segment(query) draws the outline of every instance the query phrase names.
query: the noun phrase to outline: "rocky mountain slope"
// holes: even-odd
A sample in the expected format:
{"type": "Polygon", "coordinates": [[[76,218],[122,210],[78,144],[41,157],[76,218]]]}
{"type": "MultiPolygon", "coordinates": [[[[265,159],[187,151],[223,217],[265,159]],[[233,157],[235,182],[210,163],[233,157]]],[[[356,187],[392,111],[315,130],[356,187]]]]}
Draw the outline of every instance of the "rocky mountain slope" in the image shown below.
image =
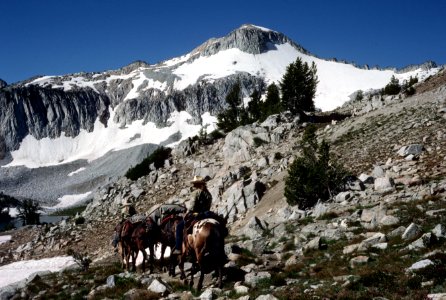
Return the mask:
{"type": "Polygon", "coordinates": [[[82,213],[85,223],[79,222],[79,216],[56,225],[34,226],[11,232],[13,240],[0,246],[2,264],[23,259],[40,258],[62,255],[69,249],[88,254],[94,261],[89,272],[73,270],[54,275],[36,277],[27,286],[5,288],[1,297],[19,299],[54,297],[65,295],[73,298],[85,296],[89,299],[124,297],[128,299],[148,298],[189,299],[196,297],[205,299],[444,299],[446,292],[445,214],[446,206],[446,131],[446,83],[443,72],[416,86],[416,95],[406,98],[402,96],[384,101],[382,106],[342,121],[319,124],[318,137],[330,141],[333,155],[358,178],[351,181],[347,190],[305,212],[288,205],[283,197],[284,181],[289,166],[299,151],[298,143],[306,125],[289,115],[272,116],[263,123],[238,128],[225,137],[207,145],[185,140],[174,150],[172,159],[165,162],[165,166],[136,181],[123,178],[95,192],[93,200],[82,213]],[[191,293],[177,278],[170,278],[160,271],[153,275],[137,273],[122,273],[110,244],[113,227],[120,218],[119,204],[128,199],[134,201],[138,212],[148,215],[158,203],[184,203],[190,191],[190,181],[193,175],[209,176],[208,186],[214,198],[213,210],[229,216],[230,236],[225,240],[228,259],[224,289],[214,288],[211,276],[206,277],[205,290],[199,294],[191,293]]]}

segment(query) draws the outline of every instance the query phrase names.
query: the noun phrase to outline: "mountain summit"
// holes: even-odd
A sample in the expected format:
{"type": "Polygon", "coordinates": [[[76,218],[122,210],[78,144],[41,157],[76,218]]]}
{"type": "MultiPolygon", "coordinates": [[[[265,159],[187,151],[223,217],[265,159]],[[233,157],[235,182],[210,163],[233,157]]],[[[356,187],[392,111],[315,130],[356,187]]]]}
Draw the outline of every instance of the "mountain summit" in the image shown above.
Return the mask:
{"type": "Polygon", "coordinates": [[[201,56],[210,56],[222,51],[235,48],[246,53],[253,54],[260,54],[277,49],[275,45],[290,44],[294,46],[298,50],[304,54],[310,54],[304,48],[296,44],[283,34],[263,27],[256,26],[248,23],[233,31],[223,38],[211,39],[199,46],[191,52],[193,55],[197,53],[201,56]]]}

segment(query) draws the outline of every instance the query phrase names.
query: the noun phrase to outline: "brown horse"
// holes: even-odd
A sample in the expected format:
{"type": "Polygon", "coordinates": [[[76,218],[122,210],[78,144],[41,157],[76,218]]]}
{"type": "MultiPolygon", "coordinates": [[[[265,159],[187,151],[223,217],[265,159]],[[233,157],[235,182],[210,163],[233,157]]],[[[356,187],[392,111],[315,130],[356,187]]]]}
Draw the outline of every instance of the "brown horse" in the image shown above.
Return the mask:
{"type": "MultiPolygon", "coordinates": [[[[173,251],[175,244],[176,228],[178,224],[182,219],[182,217],[175,215],[171,215],[162,220],[160,227],[161,227],[161,255],[160,262],[164,269],[164,256],[166,248],[169,247],[173,251]]],[[[176,257],[170,254],[169,263],[168,274],[173,277],[175,275],[176,257]]]]}
{"type": "Polygon", "coordinates": [[[129,262],[131,255],[132,261],[133,270],[136,269],[135,258],[133,248],[132,234],[137,224],[133,224],[130,220],[124,220],[121,224],[120,237],[118,245],[120,249],[122,261],[122,266],[128,271],[130,271],[130,267],[129,262]]]}
{"type": "Polygon", "coordinates": [[[132,250],[136,253],[135,258],[140,251],[143,254],[142,271],[145,272],[145,262],[147,259],[146,247],[149,249],[149,253],[150,273],[153,274],[154,264],[155,250],[155,246],[160,240],[161,236],[161,232],[160,228],[152,218],[147,217],[144,222],[140,223],[134,230],[132,234],[132,243],[133,247],[132,250]]]}
{"type": "Polygon", "coordinates": [[[148,217],[142,222],[132,223],[131,221],[127,220],[123,222],[122,226],[120,242],[122,246],[122,253],[123,265],[125,260],[126,269],[129,270],[129,259],[132,258],[132,266],[131,270],[136,270],[136,259],[140,251],[143,256],[142,267],[142,271],[145,272],[145,264],[147,257],[146,248],[149,248],[150,273],[153,273],[154,265],[155,245],[160,241],[161,232],[159,226],[154,222],[152,218],[148,217]]]}
{"type": "Polygon", "coordinates": [[[224,225],[220,223],[216,220],[211,218],[206,218],[195,223],[193,227],[192,234],[188,234],[183,243],[183,249],[179,265],[181,272],[181,279],[185,279],[186,277],[184,270],[184,263],[187,256],[190,255],[193,263],[189,285],[193,288],[193,280],[194,270],[200,269],[200,277],[197,286],[197,290],[200,291],[203,284],[204,274],[214,270],[216,270],[218,274],[218,287],[222,288],[222,277],[223,267],[226,261],[226,256],[224,250],[224,239],[226,234],[224,225]]]}

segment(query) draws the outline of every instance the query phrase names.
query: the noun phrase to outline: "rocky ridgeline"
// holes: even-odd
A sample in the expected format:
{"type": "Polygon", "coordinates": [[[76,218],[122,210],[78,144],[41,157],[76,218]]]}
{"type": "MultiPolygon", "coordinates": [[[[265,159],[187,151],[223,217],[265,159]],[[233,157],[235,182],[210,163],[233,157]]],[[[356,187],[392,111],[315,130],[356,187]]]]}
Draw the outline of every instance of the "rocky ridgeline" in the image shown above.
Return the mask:
{"type": "MultiPolygon", "coordinates": [[[[358,93],[356,92],[350,96],[350,100],[344,103],[340,108],[336,109],[337,112],[350,114],[355,116],[362,115],[389,105],[400,103],[404,106],[403,101],[409,96],[404,93],[400,93],[396,95],[381,95],[381,90],[372,90],[364,92],[362,99],[357,99],[358,93]]],[[[446,77],[446,70],[442,69],[439,73],[425,80],[425,78],[421,78],[419,83],[418,83],[413,86],[418,94],[422,94],[427,91],[432,90],[433,86],[437,93],[445,92],[446,87],[444,86],[437,89],[438,85],[443,85],[446,77]]],[[[429,62],[419,66],[408,67],[408,69],[401,70],[401,72],[409,71],[410,69],[417,68],[428,69],[435,66],[429,62]]]]}
{"type": "MultiPolygon", "coordinates": [[[[331,141],[334,156],[356,175],[351,177],[347,189],[326,202],[317,204],[312,210],[303,211],[286,203],[283,195],[284,177],[299,148],[298,144],[305,125],[285,114],[272,116],[263,123],[240,127],[228,134],[225,138],[208,145],[189,140],[180,143],[163,167],[136,181],[131,181],[124,178],[97,191],[84,213],[85,224],[76,224],[76,218],[54,226],[32,228],[43,231],[33,239],[10,250],[11,259],[50,256],[70,248],[85,250],[98,262],[113,256],[110,244],[112,228],[120,218],[119,205],[123,200],[132,200],[140,213],[148,214],[155,205],[163,203],[183,203],[188,200],[191,178],[195,175],[206,177],[214,200],[213,209],[229,218],[230,235],[227,239],[225,247],[228,259],[224,290],[213,288],[211,277],[206,277],[204,291],[198,296],[202,299],[265,299],[314,297],[319,298],[334,298],[341,292],[352,297],[359,296],[358,284],[369,293],[367,297],[394,297],[393,293],[400,293],[401,298],[423,298],[429,294],[431,299],[443,299],[445,291],[437,275],[446,267],[444,248],[445,237],[446,183],[444,176],[446,168],[446,114],[446,96],[443,89],[408,98],[401,103],[392,103],[384,108],[320,128],[317,136],[331,141]],[[385,285],[386,279],[392,285],[392,289],[385,285]]],[[[166,299],[194,298],[190,292],[180,292],[175,286],[176,280],[160,274],[121,273],[114,271],[106,277],[96,276],[98,284],[88,284],[88,299],[102,298],[106,291],[115,291],[117,281],[130,280],[138,284],[124,292],[126,299],[135,299],[148,291],[166,299]]],[[[68,285],[62,274],[55,285],[67,285],[66,292],[79,293],[77,284],[68,285]]]]}

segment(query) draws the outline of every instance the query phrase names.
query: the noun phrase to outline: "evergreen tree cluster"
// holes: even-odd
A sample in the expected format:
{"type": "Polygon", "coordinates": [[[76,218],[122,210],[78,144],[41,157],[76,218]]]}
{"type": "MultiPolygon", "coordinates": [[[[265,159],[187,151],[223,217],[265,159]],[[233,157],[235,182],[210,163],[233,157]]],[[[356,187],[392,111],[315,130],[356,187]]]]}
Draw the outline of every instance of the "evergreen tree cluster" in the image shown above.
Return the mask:
{"type": "Polygon", "coordinates": [[[149,174],[151,170],[150,171],[150,166],[153,162],[155,168],[158,169],[164,166],[165,160],[169,158],[171,154],[171,148],[166,148],[161,146],[143,160],[142,162],[131,168],[126,172],[125,177],[126,177],[132,180],[136,180],[141,177],[149,174]]]}
{"type": "Polygon", "coordinates": [[[287,68],[281,82],[282,100],[282,105],[285,110],[289,110],[293,115],[305,111],[314,111],[315,108],[313,100],[315,95],[317,83],[318,83],[316,66],[313,61],[310,67],[305,61],[305,64],[299,57],[295,62],[290,64],[287,68]]]}
{"type": "Polygon", "coordinates": [[[23,225],[30,225],[39,224],[40,222],[40,214],[39,210],[41,210],[41,208],[40,204],[36,201],[29,199],[24,199],[18,206],[18,216],[22,221],[23,225]]]}
{"type": "Polygon", "coordinates": [[[290,167],[285,183],[285,196],[289,205],[297,205],[301,209],[306,209],[312,207],[319,201],[325,201],[331,198],[338,193],[344,188],[344,180],[348,174],[343,167],[330,158],[329,144],[324,141],[318,143],[316,137],[316,128],[313,124],[306,128],[300,144],[302,151],[302,155],[296,158],[290,167]]]}
{"type": "Polygon", "coordinates": [[[389,83],[385,86],[381,92],[382,95],[396,95],[402,92],[407,96],[413,95],[415,92],[415,88],[412,86],[418,82],[418,78],[410,76],[409,80],[404,81],[402,85],[399,84],[399,80],[394,77],[396,76],[392,76],[389,83]]]}
{"type": "Polygon", "coordinates": [[[382,91],[382,95],[395,95],[399,94],[401,90],[401,86],[399,84],[398,78],[397,80],[393,74],[392,76],[389,83],[384,87],[382,91]]]}
{"type": "Polygon", "coordinates": [[[18,207],[16,206],[20,205],[20,201],[15,198],[0,192],[0,223],[6,223],[10,222],[12,218],[9,214],[9,208],[18,207]]]}
{"type": "Polygon", "coordinates": [[[252,123],[258,121],[262,122],[270,115],[289,110],[294,115],[308,111],[314,111],[315,108],[313,99],[315,95],[317,83],[318,83],[316,66],[314,62],[310,66],[299,58],[289,65],[279,85],[280,89],[277,85],[273,83],[267,87],[265,101],[261,100],[261,91],[255,90],[250,96],[250,100],[246,108],[242,104],[241,88],[239,83],[235,84],[225,98],[229,108],[217,115],[217,126],[223,131],[228,132],[240,126],[252,123]]]}

